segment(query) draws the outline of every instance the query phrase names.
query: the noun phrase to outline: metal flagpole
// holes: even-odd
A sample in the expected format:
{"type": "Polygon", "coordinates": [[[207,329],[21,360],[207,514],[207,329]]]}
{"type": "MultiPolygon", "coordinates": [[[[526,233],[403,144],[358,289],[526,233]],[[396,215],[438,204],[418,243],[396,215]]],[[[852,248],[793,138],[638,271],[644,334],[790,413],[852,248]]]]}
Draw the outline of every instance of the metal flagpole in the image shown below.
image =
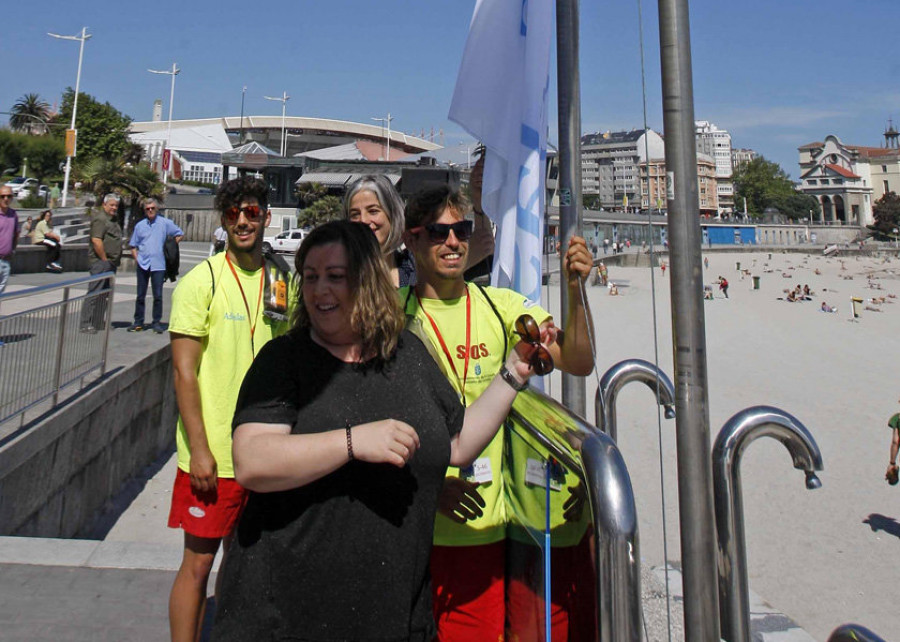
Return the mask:
{"type": "MultiPolygon", "coordinates": [[[[579,52],[579,9],[578,0],[557,0],[556,4],[559,156],[560,240],[561,260],[564,255],[570,238],[574,235],[582,236],[580,138],[581,121],[580,100],[579,52]]],[[[562,390],[563,404],[580,416],[586,416],[585,382],[583,378],[562,373],[562,390]]],[[[561,277],[561,327],[565,327],[568,315],[569,295],[566,280],[561,277]]]]}
{"type": "Polygon", "coordinates": [[[717,549],[714,518],[708,404],[708,386],[701,256],[702,233],[700,226],[688,4],[688,0],[658,0],[667,183],[667,194],[676,404],[676,430],[681,542],[684,583],[685,640],[720,640],[717,584],[717,549]]]}

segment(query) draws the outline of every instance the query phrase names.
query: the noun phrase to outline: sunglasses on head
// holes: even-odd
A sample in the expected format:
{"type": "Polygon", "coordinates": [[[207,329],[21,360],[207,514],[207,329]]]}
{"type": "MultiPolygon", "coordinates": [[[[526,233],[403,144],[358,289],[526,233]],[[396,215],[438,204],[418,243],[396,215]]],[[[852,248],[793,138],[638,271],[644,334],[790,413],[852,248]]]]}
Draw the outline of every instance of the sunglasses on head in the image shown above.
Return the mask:
{"type": "Polygon", "coordinates": [[[554,362],[550,352],[540,343],[540,328],[534,319],[530,315],[524,314],[517,319],[515,325],[515,332],[525,342],[535,347],[529,359],[529,363],[536,374],[540,376],[546,375],[553,371],[554,367],[554,362]]]}
{"type": "Polygon", "coordinates": [[[228,223],[236,223],[242,212],[248,221],[254,222],[260,219],[263,213],[262,208],[257,205],[247,205],[249,206],[240,207],[234,206],[227,209],[223,213],[225,218],[228,223]]]}
{"type": "Polygon", "coordinates": [[[410,229],[409,232],[417,234],[423,231],[427,232],[429,240],[433,243],[444,243],[449,237],[450,230],[453,232],[458,241],[464,242],[469,240],[472,236],[474,224],[471,220],[463,220],[452,224],[436,223],[432,223],[416,227],[410,229]]]}

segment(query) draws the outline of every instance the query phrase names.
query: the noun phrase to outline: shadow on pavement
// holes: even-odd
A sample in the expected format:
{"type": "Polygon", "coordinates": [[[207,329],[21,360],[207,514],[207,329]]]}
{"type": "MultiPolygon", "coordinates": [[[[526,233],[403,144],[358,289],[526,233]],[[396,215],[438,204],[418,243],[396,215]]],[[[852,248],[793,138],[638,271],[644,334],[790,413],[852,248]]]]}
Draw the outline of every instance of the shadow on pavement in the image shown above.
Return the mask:
{"type": "Polygon", "coordinates": [[[893,518],[874,513],[868,516],[862,523],[868,524],[873,532],[882,531],[895,537],[900,538],[900,524],[893,518]]]}

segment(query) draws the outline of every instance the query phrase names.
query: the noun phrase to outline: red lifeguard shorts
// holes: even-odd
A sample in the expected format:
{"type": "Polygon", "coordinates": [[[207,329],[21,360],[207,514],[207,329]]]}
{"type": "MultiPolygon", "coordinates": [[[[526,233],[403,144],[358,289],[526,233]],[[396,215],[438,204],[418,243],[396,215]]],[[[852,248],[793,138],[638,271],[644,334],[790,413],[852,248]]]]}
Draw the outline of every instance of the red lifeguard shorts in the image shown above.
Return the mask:
{"type": "Polygon", "coordinates": [[[491,544],[475,546],[436,546],[432,547],[431,564],[434,616],[438,629],[437,642],[501,642],[504,638],[505,612],[505,557],[506,541],[491,544]]]}
{"type": "Polygon", "coordinates": [[[230,534],[236,525],[247,499],[247,491],[233,479],[219,477],[215,491],[198,492],[191,486],[189,474],[178,468],[174,484],[171,508],[168,523],[169,528],[180,528],[194,536],[208,538],[222,538],[230,534]]]}

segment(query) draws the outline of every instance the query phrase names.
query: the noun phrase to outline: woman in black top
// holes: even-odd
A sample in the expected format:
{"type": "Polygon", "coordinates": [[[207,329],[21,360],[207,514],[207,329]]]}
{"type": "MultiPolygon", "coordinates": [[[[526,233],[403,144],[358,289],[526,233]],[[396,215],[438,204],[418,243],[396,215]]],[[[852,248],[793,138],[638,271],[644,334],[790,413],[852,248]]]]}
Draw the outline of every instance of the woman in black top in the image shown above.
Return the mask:
{"type": "MultiPolygon", "coordinates": [[[[516,350],[482,396],[466,409],[421,342],[403,328],[404,320],[376,238],[363,226],[339,220],[316,228],[303,242],[295,260],[302,284],[295,329],[265,346],[247,374],[237,404],[233,448],[236,479],[251,492],[225,566],[213,638],[217,640],[431,640],[434,633],[428,565],[437,500],[448,464],[468,465],[492,438],[511,406],[518,387],[532,372],[516,350]]],[[[524,356],[535,348],[520,343],[524,356]]]]}

